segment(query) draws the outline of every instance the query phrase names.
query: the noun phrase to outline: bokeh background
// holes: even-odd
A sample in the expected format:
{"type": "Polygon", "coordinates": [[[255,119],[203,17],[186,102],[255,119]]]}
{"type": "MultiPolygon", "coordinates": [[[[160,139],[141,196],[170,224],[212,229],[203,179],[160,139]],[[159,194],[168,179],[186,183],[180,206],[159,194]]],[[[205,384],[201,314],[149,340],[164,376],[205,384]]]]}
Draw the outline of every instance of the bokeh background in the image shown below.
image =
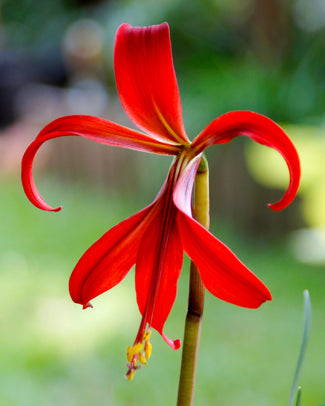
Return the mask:
{"type": "MultiPolygon", "coordinates": [[[[117,287],[93,301],[94,309],[83,310],[69,299],[67,284],[71,270],[84,251],[109,228],[151,202],[160,188],[171,162],[169,158],[102,146],[80,139],[54,139],[39,152],[35,165],[35,178],[41,192],[50,204],[64,205],[60,213],[45,213],[33,207],[24,196],[20,183],[20,162],[23,151],[44,125],[62,115],[81,113],[98,115],[132,127],[120,105],[115,86],[112,55],[116,30],[120,24],[149,25],[168,21],[170,25],[175,65],[181,93],[185,126],[191,139],[217,116],[229,110],[246,109],[262,113],[281,123],[298,148],[303,170],[301,189],[295,202],[283,212],[270,212],[265,203],[277,200],[285,190],[288,180],[285,164],[277,153],[245,139],[237,139],[229,144],[212,148],[207,152],[211,174],[211,231],[222,240],[268,285],[274,300],[255,311],[243,309],[221,302],[207,293],[198,365],[195,404],[233,406],[269,406],[286,404],[298,354],[303,321],[303,289],[309,289],[313,308],[313,322],[308,351],[300,381],[302,388],[302,406],[325,404],[325,265],[325,134],[325,3],[321,0],[155,0],[102,1],[88,0],[3,0],[0,4],[0,292],[0,406],[75,406],[173,405],[176,401],[181,352],[172,352],[156,333],[153,337],[153,355],[148,366],[139,372],[132,383],[124,379],[126,346],[132,344],[140,319],[134,294],[134,271],[117,287]]],[[[166,333],[173,338],[182,337],[186,310],[189,260],[185,259],[184,270],[179,281],[179,294],[166,326],[166,333]]]]}

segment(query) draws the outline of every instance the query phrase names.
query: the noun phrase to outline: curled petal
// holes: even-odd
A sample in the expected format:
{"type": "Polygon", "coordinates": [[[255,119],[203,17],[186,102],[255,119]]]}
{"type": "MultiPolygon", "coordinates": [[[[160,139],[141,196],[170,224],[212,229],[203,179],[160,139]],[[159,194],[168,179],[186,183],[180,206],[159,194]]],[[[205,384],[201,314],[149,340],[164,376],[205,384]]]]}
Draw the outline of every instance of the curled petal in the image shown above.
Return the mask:
{"type": "Polygon", "coordinates": [[[189,143],[183,125],[181,105],[177,81],[173,64],[169,27],[166,22],[160,25],[145,27],[132,27],[125,23],[117,30],[114,58],[116,82],[121,102],[127,114],[138,127],[151,134],[159,135],[162,139],[172,141],[178,144],[189,143]]]}
{"type": "Polygon", "coordinates": [[[176,209],[173,204],[170,212],[171,216],[164,224],[162,210],[156,212],[146,231],[140,244],[138,256],[136,262],[136,289],[138,306],[141,313],[146,321],[161,334],[163,338],[170,347],[174,349],[178,349],[180,345],[180,340],[170,340],[163,332],[164,325],[174,303],[177,292],[177,283],[181,271],[183,258],[183,250],[180,237],[175,222],[175,217],[176,209]]]}
{"type": "Polygon", "coordinates": [[[107,232],[85,252],[72,272],[69,283],[69,288],[71,297],[74,302],[82,304],[84,308],[89,306],[89,301],[118,284],[126,275],[130,269],[135,263],[138,249],[141,239],[147,227],[147,220],[153,207],[151,205],[118,224],[107,232]]]}
{"type": "Polygon", "coordinates": [[[177,223],[179,227],[184,249],[187,254],[193,261],[196,265],[199,271],[203,284],[212,294],[220,299],[239,306],[249,308],[257,308],[264,302],[272,299],[270,292],[262,282],[241,262],[227,246],[217,239],[196,221],[180,211],[177,216],[177,223]]]}
{"type": "Polygon", "coordinates": [[[214,144],[226,143],[238,136],[246,136],[261,144],[275,149],[282,155],[286,162],[290,175],[290,179],[288,188],[282,199],[275,203],[267,205],[274,210],[281,210],[290,204],[295,197],[299,186],[301,173],[299,157],[293,144],[284,131],[274,122],[265,116],[255,113],[247,111],[235,111],[223,115],[211,122],[194,140],[192,145],[198,152],[202,152],[206,148],[214,144]]]}
{"type": "Polygon", "coordinates": [[[73,115],[59,118],[47,125],[30,145],[23,156],[22,163],[22,183],[26,194],[30,201],[37,207],[44,210],[53,211],[57,211],[61,208],[54,208],[45,203],[36,188],[33,178],[32,171],[32,167],[35,155],[42,144],[46,141],[57,137],[70,136],[79,136],[104,144],[155,153],[172,155],[178,153],[178,148],[169,143],[163,142],[142,133],[100,118],[82,115],[73,115]]]}

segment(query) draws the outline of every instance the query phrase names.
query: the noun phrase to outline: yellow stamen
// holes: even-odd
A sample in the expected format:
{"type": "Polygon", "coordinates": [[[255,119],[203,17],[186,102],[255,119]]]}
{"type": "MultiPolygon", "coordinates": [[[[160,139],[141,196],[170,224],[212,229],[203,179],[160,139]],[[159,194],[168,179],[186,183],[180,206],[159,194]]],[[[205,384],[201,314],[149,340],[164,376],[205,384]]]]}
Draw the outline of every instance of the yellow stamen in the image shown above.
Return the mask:
{"type": "Polygon", "coordinates": [[[138,369],[142,367],[137,365],[139,362],[144,365],[147,365],[147,360],[150,358],[152,350],[152,346],[150,342],[149,342],[151,334],[151,330],[149,329],[144,332],[142,342],[136,344],[132,346],[128,346],[126,353],[127,359],[129,363],[128,366],[129,370],[126,376],[130,381],[133,380],[135,372],[138,369]]]}
{"type": "Polygon", "coordinates": [[[128,362],[132,362],[134,356],[140,352],[143,348],[143,344],[141,343],[139,343],[133,346],[134,347],[128,346],[127,349],[127,358],[128,362]]]}
{"type": "Polygon", "coordinates": [[[144,335],[143,339],[145,342],[149,341],[151,334],[151,329],[150,331],[146,331],[144,335]]]}
{"type": "Polygon", "coordinates": [[[147,361],[144,355],[142,354],[144,353],[139,352],[138,354],[138,358],[140,362],[144,365],[147,365],[147,361]]]}
{"type": "Polygon", "coordinates": [[[141,351],[143,347],[143,344],[141,343],[137,343],[139,344],[134,345],[133,350],[134,350],[134,354],[135,354],[141,351]]]}
{"type": "Polygon", "coordinates": [[[161,122],[168,132],[173,136],[174,140],[175,143],[175,141],[178,143],[182,145],[186,145],[186,141],[184,141],[182,137],[178,136],[177,134],[168,123],[167,121],[162,114],[160,110],[154,101],[153,99],[153,103],[154,109],[155,109],[158,116],[161,121],[161,122]]]}
{"type": "Polygon", "coordinates": [[[148,360],[150,358],[152,351],[152,344],[150,342],[146,342],[145,347],[145,356],[148,360]]]}
{"type": "Polygon", "coordinates": [[[134,355],[133,351],[133,347],[129,346],[127,348],[127,358],[128,362],[132,362],[133,356],[134,355]]]}

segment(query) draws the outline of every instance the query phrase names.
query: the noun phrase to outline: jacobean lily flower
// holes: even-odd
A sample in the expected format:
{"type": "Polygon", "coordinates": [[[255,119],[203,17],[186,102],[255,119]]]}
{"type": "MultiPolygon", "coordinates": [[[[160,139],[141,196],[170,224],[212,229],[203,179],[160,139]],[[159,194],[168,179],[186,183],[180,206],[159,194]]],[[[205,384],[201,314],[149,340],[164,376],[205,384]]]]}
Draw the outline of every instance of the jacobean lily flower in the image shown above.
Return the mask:
{"type": "Polygon", "coordinates": [[[145,363],[151,352],[150,336],[151,328],[156,329],[173,349],[179,349],[180,341],[168,338],[162,330],[175,300],[178,280],[182,268],[183,250],[192,259],[198,269],[204,285],[213,295],[225,301],[247,308],[256,308],[271,298],[271,294],[263,283],[220,241],[210,233],[193,218],[191,207],[192,192],[195,175],[203,152],[207,147],[228,142],[238,136],[246,136],[263,145],[276,149],[285,159],[290,175],[289,186],[281,200],[268,206],[274,210],[281,210],[291,203],[297,193],[300,177],[300,167],[298,155],[291,141],[279,126],[266,117],[252,112],[240,111],[227,113],[215,119],[191,142],[186,135],[183,124],[180,97],[173,63],[168,23],[141,28],[124,24],[117,31],[114,57],[117,88],[123,107],[130,118],[141,131],[137,131],[100,118],[80,115],[59,118],[45,127],[27,149],[22,162],[22,181],[26,195],[35,206],[43,210],[56,211],[61,210],[47,205],[36,189],[32,175],[32,165],[36,152],[45,141],[61,136],[81,136],[100,143],[153,153],[171,155],[175,157],[164,185],[152,204],[112,228],[90,247],[80,259],[72,273],[69,285],[72,300],[86,308],[92,299],[118,284],[134,265],[137,300],[142,319],[134,344],[127,349],[128,371],[127,375],[131,379],[139,361],[145,363]]]}

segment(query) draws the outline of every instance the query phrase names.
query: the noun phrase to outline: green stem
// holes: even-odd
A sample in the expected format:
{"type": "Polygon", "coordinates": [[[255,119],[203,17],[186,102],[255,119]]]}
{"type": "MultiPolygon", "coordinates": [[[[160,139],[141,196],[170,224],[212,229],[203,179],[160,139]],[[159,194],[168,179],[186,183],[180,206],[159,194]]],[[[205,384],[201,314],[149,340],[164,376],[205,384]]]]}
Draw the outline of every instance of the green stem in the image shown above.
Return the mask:
{"type": "MultiPolygon", "coordinates": [[[[200,277],[199,273],[195,264],[191,261],[190,274],[188,308],[185,325],[182,359],[179,385],[177,406],[190,406],[193,404],[197,358],[200,336],[202,318],[204,305],[204,287],[200,277]]],[[[194,218],[202,224],[205,228],[209,229],[209,181],[208,164],[206,158],[202,156],[195,180],[194,191],[194,203],[193,214],[194,218]]]]}

